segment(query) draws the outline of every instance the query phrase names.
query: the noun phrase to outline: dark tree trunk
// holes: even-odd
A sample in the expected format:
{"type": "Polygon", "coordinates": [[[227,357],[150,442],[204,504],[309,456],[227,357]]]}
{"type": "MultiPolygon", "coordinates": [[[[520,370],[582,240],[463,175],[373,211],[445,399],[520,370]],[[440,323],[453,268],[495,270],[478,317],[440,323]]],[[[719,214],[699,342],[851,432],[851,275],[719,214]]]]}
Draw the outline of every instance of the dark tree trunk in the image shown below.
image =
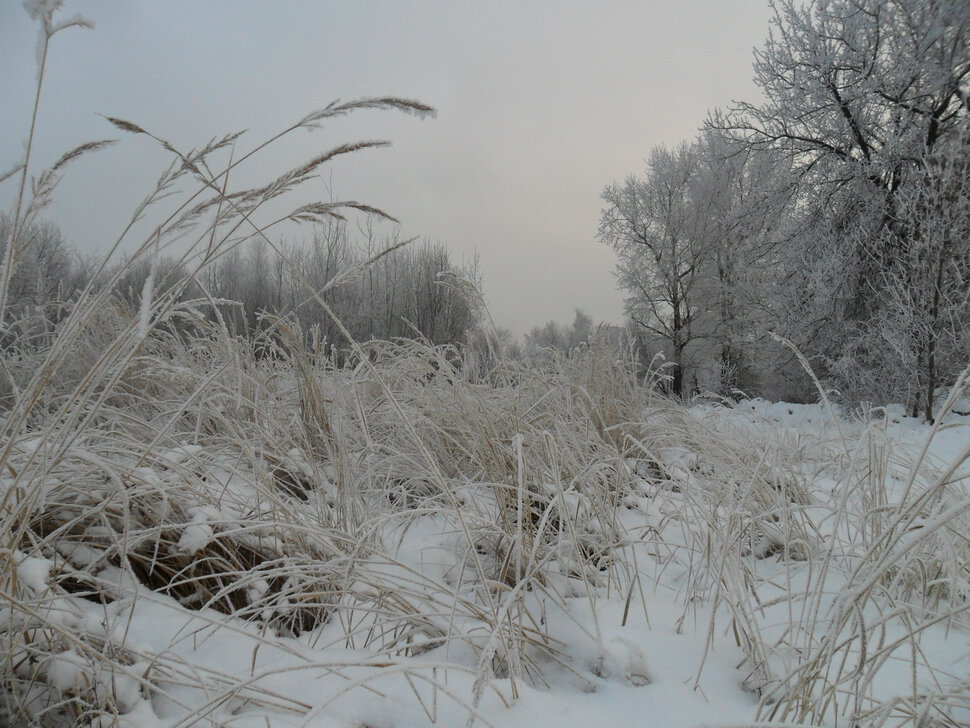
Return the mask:
{"type": "Polygon", "coordinates": [[[685,346],[684,339],[684,323],[679,300],[674,300],[673,305],[672,338],[674,361],[674,369],[672,381],[672,393],[679,398],[683,395],[683,381],[684,377],[683,358],[683,354],[685,346]]]}
{"type": "Polygon", "coordinates": [[[674,395],[678,397],[681,397],[683,393],[683,387],[684,371],[678,360],[674,365],[674,370],[671,385],[671,390],[674,395]]]}
{"type": "Polygon", "coordinates": [[[940,313],[944,266],[944,256],[941,251],[937,264],[937,269],[934,283],[933,297],[929,320],[929,329],[927,333],[927,358],[925,404],[925,420],[932,423],[934,419],[933,413],[934,397],[938,375],[936,365],[937,343],[937,329],[940,313]]]}

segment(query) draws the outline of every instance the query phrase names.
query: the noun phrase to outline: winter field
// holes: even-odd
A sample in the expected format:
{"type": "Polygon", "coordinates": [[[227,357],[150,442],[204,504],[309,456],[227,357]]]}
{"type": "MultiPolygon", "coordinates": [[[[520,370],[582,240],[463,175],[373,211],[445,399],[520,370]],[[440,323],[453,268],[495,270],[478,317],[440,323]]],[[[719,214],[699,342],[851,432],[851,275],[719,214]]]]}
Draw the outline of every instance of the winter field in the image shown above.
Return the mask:
{"type": "Polygon", "coordinates": [[[689,406],[668,401],[632,373],[621,352],[596,344],[525,367],[499,359],[485,378],[470,360],[457,367],[454,353],[409,341],[373,344],[357,363],[336,369],[292,338],[258,360],[250,345],[209,330],[188,338],[156,332],[137,342],[138,319],[106,310],[94,318],[56,382],[46,382],[21,428],[6,420],[2,478],[4,719],[8,725],[401,727],[435,725],[958,726],[970,723],[970,492],[970,418],[966,399],[950,397],[933,427],[882,409],[855,417],[828,406],[698,400],[689,406]]]}
{"type": "MultiPolygon", "coordinates": [[[[915,420],[901,404],[841,409],[817,378],[819,404],[772,403],[758,399],[660,395],[675,379],[669,366],[649,370],[604,330],[576,347],[513,357],[501,348],[474,283],[438,273],[433,279],[474,308],[486,334],[474,345],[431,345],[430,336],[363,341],[333,312],[331,293],[358,279],[394,251],[370,251],[325,281],[313,280],[275,237],[277,223],[326,224],[349,214],[387,216],[358,201],[293,203],[286,214],[275,210],[334,159],[384,142],[343,143],[256,187],[236,189],[236,167],[283,137],[365,109],[430,114],[430,106],[404,98],[370,98],[323,107],[259,144],[232,133],[187,152],[131,121],[107,117],[114,133],[150,140],[171,155],[172,163],[90,275],[61,298],[29,303],[30,259],[41,217],[67,167],[115,140],[94,141],[69,151],[42,172],[31,158],[49,41],[62,30],[90,24],[80,18],[57,20],[58,0],[25,3],[39,28],[37,90],[23,157],[0,180],[18,190],[0,246],[0,726],[130,728],[323,728],[676,726],[718,728],[970,726],[970,373],[922,383],[929,416],[915,420]],[[240,303],[212,294],[204,275],[234,250],[255,241],[306,300],[286,313],[262,313],[242,334],[227,320],[240,303]],[[296,315],[308,301],[341,338],[342,350],[296,315]]],[[[913,203],[914,216],[966,202],[947,187],[933,208],[913,203]]],[[[967,351],[953,338],[947,366],[967,351]]],[[[887,364],[878,375],[908,377],[887,364]]]]}

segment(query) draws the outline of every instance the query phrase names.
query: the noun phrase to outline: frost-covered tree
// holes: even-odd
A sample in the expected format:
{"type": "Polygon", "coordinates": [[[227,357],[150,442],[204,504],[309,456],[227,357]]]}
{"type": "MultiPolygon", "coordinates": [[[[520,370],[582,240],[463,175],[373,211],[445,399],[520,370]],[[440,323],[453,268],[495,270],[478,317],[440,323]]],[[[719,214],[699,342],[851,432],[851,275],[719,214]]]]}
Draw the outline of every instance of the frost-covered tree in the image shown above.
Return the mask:
{"type": "Polygon", "coordinates": [[[892,345],[891,363],[901,362],[901,371],[916,373],[896,386],[906,392],[914,416],[920,414],[932,421],[936,387],[952,382],[970,360],[970,153],[970,147],[964,153],[930,158],[923,176],[900,190],[891,235],[898,238],[899,254],[885,273],[888,295],[881,313],[883,338],[892,345]]]}
{"type": "Polygon", "coordinates": [[[926,322],[915,292],[934,290],[932,267],[911,262],[926,259],[927,240],[918,219],[932,209],[933,168],[943,169],[963,145],[970,111],[970,4],[960,0],[816,0],[803,4],[788,0],[776,0],[771,34],[764,48],[756,53],[755,73],[767,101],[760,104],[739,104],[728,115],[715,115],[711,123],[751,149],[788,159],[798,187],[788,247],[793,292],[783,330],[816,358],[835,385],[859,397],[913,399],[930,377],[926,371],[935,339],[917,332],[926,322]],[[914,347],[924,350],[904,359],[889,354],[914,347]],[[901,315],[909,300],[914,314],[901,315]]]}
{"type": "Polygon", "coordinates": [[[306,334],[339,349],[347,345],[342,327],[358,340],[422,337],[435,344],[459,343],[477,323],[477,308],[449,277],[453,274],[477,283],[476,265],[454,265],[445,246],[428,242],[406,245],[396,237],[380,237],[365,227],[362,242],[353,240],[342,222],[318,225],[312,239],[302,244],[277,242],[271,252],[261,239],[227,252],[199,276],[208,297],[236,304],[220,304],[220,314],[240,332],[257,332],[270,323],[261,314],[294,316],[306,334]],[[326,310],[321,301],[337,316],[340,326],[326,310]]]}
{"type": "Polygon", "coordinates": [[[594,326],[592,318],[581,309],[576,309],[572,325],[565,326],[551,320],[541,327],[535,327],[525,334],[525,351],[528,357],[533,357],[540,351],[544,349],[551,349],[566,353],[589,341],[594,332],[594,326]]]}
{"type": "Polygon", "coordinates": [[[775,327],[790,271],[786,267],[783,245],[791,195],[790,175],[784,160],[765,154],[757,154],[709,127],[700,135],[694,146],[700,162],[690,184],[695,214],[706,217],[708,244],[697,286],[701,294],[696,327],[701,338],[702,368],[699,378],[703,388],[729,394],[737,390],[766,392],[776,397],[793,395],[783,376],[785,366],[778,346],[767,334],[775,327]]]}
{"type": "MultiPolygon", "coordinates": [[[[73,286],[80,282],[80,275],[73,251],[58,228],[52,224],[44,222],[36,222],[21,231],[20,244],[13,257],[14,266],[7,294],[7,304],[12,315],[26,306],[41,306],[50,302],[63,300],[73,292],[73,286]]],[[[12,238],[13,221],[11,215],[0,213],[0,257],[4,255],[7,241],[12,238]]]]}
{"type": "Polygon", "coordinates": [[[602,195],[606,205],[601,215],[599,238],[618,252],[618,281],[626,294],[625,307],[638,339],[647,349],[661,350],[671,362],[671,391],[681,395],[687,386],[729,394],[739,388],[749,390],[778,385],[767,381],[777,367],[778,346],[767,343],[785,274],[779,249],[780,231],[790,199],[785,162],[757,153],[712,129],[707,129],[692,143],[671,151],[659,146],[651,153],[644,178],[630,177],[623,184],[608,186],[602,195]]]}
{"type": "Polygon", "coordinates": [[[684,393],[688,351],[698,334],[694,323],[700,309],[699,282],[704,263],[711,255],[711,218],[701,210],[691,185],[700,164],[696,148],[686,143],[673,150],[658,146],[651,152],[644,177],[629,176],[622,184],[608,185],[601,194],[606,207],[602,210],[598,232],[600,240],[614,249],[618,256],[617,273],[619,285],[627,293],[624,304],[626,314],[637,327],[654,336],[666,348],[671,364],[671,392],[678,396],[684,393]]]}
{"type": "Polygon", "coordinates": [[[841,187],[866,182],[890,196],[920,168],[920,163],[958,130],[968,111],[970,7],[962,0],[814,0],[804,5],[793,0],[777,0],[773,4],[776,14],[766,46],[756,53],[755,78],[768,100],[762,104],[738,104],[730,116],[714,120],[716,125],[734,131],[753,148],[783,152],[792,158],[798,172],[814,184],[841,187]]]}

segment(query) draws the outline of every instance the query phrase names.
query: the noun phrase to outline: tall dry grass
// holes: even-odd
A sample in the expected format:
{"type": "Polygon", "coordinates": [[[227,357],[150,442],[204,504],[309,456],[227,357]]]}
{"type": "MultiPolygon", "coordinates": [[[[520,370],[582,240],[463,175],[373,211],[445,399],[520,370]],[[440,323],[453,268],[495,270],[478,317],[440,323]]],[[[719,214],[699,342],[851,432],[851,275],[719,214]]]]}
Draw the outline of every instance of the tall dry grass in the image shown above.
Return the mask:
{"type": "MultiPolygon", "coordinates": [[[[968,629],[967,451],[941,467],[921,452],[899,453],[883,420],[802,430],[719,404],[691,407],[659,397],[654,379],[641,380],[628,354],[596,340],[567,354],[550,352],[528,368],[493,351],[489,372],[470,364],[467,352],[417,341],[353,342],[354,355],[339,365],[311,346],[292,319],[268,319],[261,341],[242,340],[201,314],[219,303],[205,298],[184,303],[181,294],[220,253],[255,234],[274,246],[259,213],[335,157],[373,144],[344,144],[256,189],[229,191],[231,169],[278,137],[230,159],[231,135],[184,154],[132,122],[111,120],[122,131],[153,136],[175,159],[133,220],[172,190],[184,192],[173,212],[134,248],[130,261],[157,260],[165,241],[176,235],[194,240],[177,280],[150,276],[136,309],[115,299],[110,284],[82,290],[44,346],[12,336],[1,356],[9,393],[0,425],[0,637],[3,658],[1,719],[13,725],[132,725],[160,715],[175,725],[218,724],[217,712],[233,702],[309,723],[348,691],[380,693],[373,682],[389,674],[402,675],[433,723],[425,689],[459,706],[469,723],[492,724],[480,706],[571,675],[572,684],[592,691],[605,668],[578,655],[571,640],[601,641],[600,605],[622,603],[622,621],[649,620],[655,594],[676,588],[679,629],[731,635],[746,655],[740,674],[761,699],[759,725],[960,725],[969,710],[966,678],[950,674],[923,647],[938,628],[968,629]],[[210,630],[256,641],[250,678],[193,664],[173,650],[150,651],[127,636],[140,611],[160,604],[201,621],[210,630]],[[275,681],[302,669],[340,677],[345,685],[315,705],[284,695],[275,681]],[[412,541],[430,527],[438,539],[436,563],[416,563],[412,541]],[[290,660],[255,670],[260,648],[279,650],[290,660]],[[909,675],[904,693],[882,677],[901,668],[909,675]]],[[[21,195],[0,283],[9,281],[23,229],[42,207],[62,166],[40,174],[39,197],[21,195]]],[[[281,132],[317,127],[331,117],[369,108],[429,111],[414,101],[376,99],[325,107],[281,132]]],[[[363,204],[300,205],[285,218],[314,221],[363,204]]],[[[40,4],[47,40],[57,32],[54,3],[40,4]]],[[[28,190],[30,138],[24,165],[11,177],[28,190]]],[[[631,667],[628,683],[641,685],[650,678],[631,667]]]]}

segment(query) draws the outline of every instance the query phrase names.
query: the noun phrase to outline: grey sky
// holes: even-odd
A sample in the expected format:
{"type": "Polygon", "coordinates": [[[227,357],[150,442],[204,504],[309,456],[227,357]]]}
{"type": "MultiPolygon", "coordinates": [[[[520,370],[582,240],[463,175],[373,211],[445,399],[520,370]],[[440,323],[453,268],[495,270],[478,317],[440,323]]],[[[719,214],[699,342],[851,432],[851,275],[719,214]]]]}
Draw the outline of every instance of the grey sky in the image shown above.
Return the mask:
{"type": "MultiPolygon", "coordinates": [[[[310,193],[319,199],[346,198],[378,206],[401,220],[403,233],[446,242],[457,261],[478,253],[488,304],[496,323],[520,333],[551,319],[567,322],[579,306],[597,320],[619,322],[622,308],[612,275],[614,257],[595,237],[602,186],[640,170],[651,146],[690,138],[710,108],[758,94],[751,80],[752,49],[766,37],[770,12],[766,0],[515,1],[312,2],[308,0],[66,0],[65,14],[81,13],[95,22],[95,31],[69,30],[55,37],[41,109],[38,165],[52,163],[63,151],[89,139],[119,136],[97,113],[129,119],[188,149],[231,130],[249,129],[242,142],[246,148],[327,102],[376,95],[413,97],[437,108],[438,118],[429,121],[387,112],[354,114],[313,135],[299,134],[245,170],[253,182],[273,176],[311,155],[345,141],[388,138],[394,146],[341,158],[310,193]]],[[[78,163],[65,179],[49,215],[82,250],[104,249],[165,165],[165,156],[142,139],[126,136],[120,145],[78,163]]],[[[0,169],[16,161],[29,124],[36,32],[18,1],[0,0],[0,99],[0,169]]],[[[13,184],[0,186],[0,206],[10,207],[13,184]]]]}

